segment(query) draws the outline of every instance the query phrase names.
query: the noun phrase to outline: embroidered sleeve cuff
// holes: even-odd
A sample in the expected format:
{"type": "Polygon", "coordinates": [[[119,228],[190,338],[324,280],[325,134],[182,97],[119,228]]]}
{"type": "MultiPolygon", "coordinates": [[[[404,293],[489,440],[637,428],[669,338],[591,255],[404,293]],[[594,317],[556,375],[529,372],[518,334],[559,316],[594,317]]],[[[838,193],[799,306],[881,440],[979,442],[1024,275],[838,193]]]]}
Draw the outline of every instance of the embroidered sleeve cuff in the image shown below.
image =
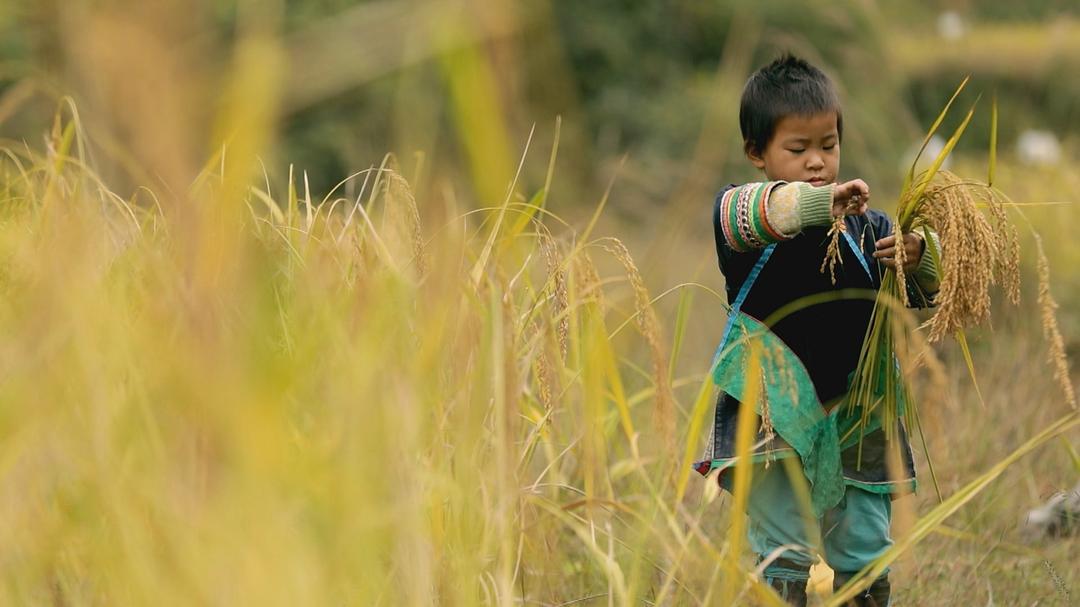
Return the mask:
{"type": "Polygon", "coordinates": [[[718,216],[721,226],[724,239],[729,247],[736,251],[743,252],[761,248],[788,238],[771,225],[766,211],[772,191],[783,182],[760,182],[746,184],[728,189],[721,198],[718,216]]]}
{"type": "Polygon", "coordinates": [[[798,188],[800,229],[810,226],[825,226],[830,224],[832,220],[831,212],[834,186],[831,184],[819,187],[814,187],[807,183],[800,183],[791,184],[798,188]]]}
{"type": "Polygon", "coordinates": [[[818,225],[825,226],[830,224],[833,193],[833,185],[815,187],[803,182],[772,181],[746,184],[730,188],[721,196],[718,216],[726,244],[735,251],[744,252],[765,247],[792,238],[806,227],[818,225]]]}

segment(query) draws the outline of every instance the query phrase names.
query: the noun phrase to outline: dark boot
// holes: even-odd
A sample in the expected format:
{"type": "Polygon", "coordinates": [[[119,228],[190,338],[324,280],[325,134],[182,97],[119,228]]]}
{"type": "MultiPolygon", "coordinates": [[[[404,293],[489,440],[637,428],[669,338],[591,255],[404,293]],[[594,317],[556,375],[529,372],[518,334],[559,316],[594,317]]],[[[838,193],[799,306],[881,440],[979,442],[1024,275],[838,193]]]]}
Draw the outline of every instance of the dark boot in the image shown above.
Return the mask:
{"type": "MultiPolygon", "coordinates": [[[[853,599],[847,602],[846,607],[888,607],[890,602],[891,586],[887,575],[880,577],[853,599]]],[[[834,592],[837,591],[853,577],[855,573],[845,573],[835,572],[833,584],[834,592]]]]}
{"type": "Polygon", "coordinates": [[[765,580],[788,604],[799,607],[805,607],[807,603],[806,587],[809,576],[809,566],[800,564],[784,558],[780,558],[773,561],[770,568],[776,568],[787,571],[785,577],[798,576],[800,572],[806,574],[799,579],[785,579],[770,575],[767,569],[765,575],[765,580]]]}
{"type": "Polygon", "coordinates": [[[788,604],[799,607],[806,607],[807,603],[807,599],[806,586],[807,580],[787,580],[778,578],[766,577],[765,580],[788,604]]]}

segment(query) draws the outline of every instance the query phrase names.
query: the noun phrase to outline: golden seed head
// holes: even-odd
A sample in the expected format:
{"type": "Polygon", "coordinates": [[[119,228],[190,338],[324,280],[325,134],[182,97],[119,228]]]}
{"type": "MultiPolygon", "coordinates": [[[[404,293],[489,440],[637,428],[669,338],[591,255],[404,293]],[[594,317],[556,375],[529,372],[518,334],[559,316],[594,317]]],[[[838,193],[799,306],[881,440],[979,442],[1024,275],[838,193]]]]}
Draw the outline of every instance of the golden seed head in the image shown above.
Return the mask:
{"type": "Polygon", "coordinates": [[[1048,344],[1047,357],[1054,370],[1053,376],[1060,385],[1067,401],[1073,409],[1077,409],[1077,402],[1071,380],[1068,361],[1065,351],[1064,341],[1059,329],[1056,317],[1056,310],[1058,306],[1050,291],[1049,270],[1049,263],[1044,251],[1041,238],[1036,235],[1035,239],[1038,258],[1038,301],[1043,332],[1048,344]]]}
{"type": "Polygon", "coordinates": [[[820,268],[820,272],[824,273],[827,267],[830,274],[831,284],[836,285],[835,268],[838,262],[842,265],[842,260],[840,246],[840,237],[846,230],[845,215],[835,217],[828,233],[829,241],[825,257],[820,268]]]}
{"type": "Polygon", "coordinates": [[[1002,199],[983,184],[963,180],[948,171],[940,171],[925,191],[923,201],[919,204],[916,222],[928,224],[938,233],[941,244],[940,290],[937,297],[938,310],[930,322],[930,342],[937,341],[960,330],[989,322],[991,297],[990,287],[1002,283],[1010,299],[1015,302],[1019,300],[1019,264],[1016,232],[1005,216],[1002,199]],[[993,222],[979,207],[988,206],[993,222]]]}
{"type": "Polygon", "coordinates": [[[640,332],[648,344],[651,356],[653,377],[656,388],[654,419],[668,449],[673,453],[675,449],[675,435],[674,398],[671,388],[668,367],[668,360],[664,348],[661,328],[652,305],[644,280],[625,245],[615,237],[604,239],[603,246],[623,266],[635,296],[635,320],[640,332]]]}

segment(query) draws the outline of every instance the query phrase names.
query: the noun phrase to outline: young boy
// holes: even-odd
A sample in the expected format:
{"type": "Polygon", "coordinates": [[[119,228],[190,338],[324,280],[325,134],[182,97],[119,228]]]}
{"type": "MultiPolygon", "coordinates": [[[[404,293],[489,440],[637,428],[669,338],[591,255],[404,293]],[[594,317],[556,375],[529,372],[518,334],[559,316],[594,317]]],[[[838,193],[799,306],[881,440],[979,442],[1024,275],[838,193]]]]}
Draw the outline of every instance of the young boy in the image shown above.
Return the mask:
{"type": "MultiPolygon", "coordinates": [[[[763,370],[758,411],[764,414],[751,453],[755,464],[747,507],[749,544],[764,563],[767,582],[792,604],[805,604],[807,574],[819,551],[835,573],[834,586],[839,587],[893,544],[889,534],[892,498],[915,487],[913,459],[903,425],[890,441],[879,427],[863,433],[853,429],[857,418],[841,406],[857,363],[885,268],[895,268],[896,246],[893,224],[885,214],[867,207],[871,189],[860,179],[838,182],[843,123],[837,95],[829,79],[818,69],[795,57],[785,56],[752,74],[741,95],[740,124],[746,155],[767,181],[723,188],[715,200],[714,225],[717,252],[731,310],[713,374],[720,390],[707,458],[697,466],[702,473],[721,468],[720,483],[729,490],[740,395],[744,394],[751,335],[764,336],[756,358],[763,370]],[[835,267],[835,281],[822,267],[833,219],[843,215],[846,232],[841,238],[841,263],[835,267]]],[[[910,302],[927,306],[937,288],[937,277],[921,236],[913,233],[902,237],[910,302]]],[[[890,587],[886,571],[856,602],[860,605],[888,606],[890,587]]]]}

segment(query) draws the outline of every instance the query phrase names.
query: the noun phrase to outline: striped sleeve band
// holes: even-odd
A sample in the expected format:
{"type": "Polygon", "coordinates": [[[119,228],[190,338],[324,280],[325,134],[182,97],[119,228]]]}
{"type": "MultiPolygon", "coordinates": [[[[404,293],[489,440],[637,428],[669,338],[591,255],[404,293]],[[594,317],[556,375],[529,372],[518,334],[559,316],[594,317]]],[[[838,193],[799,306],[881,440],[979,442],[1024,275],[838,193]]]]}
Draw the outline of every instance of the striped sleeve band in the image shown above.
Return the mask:
{"type": "Polygon", "coordinates": [[[721,200],[720,216],[723,235],[729,246],[736,251],[743,252],[762,248],[770,244],[789,239],[783,232],[772,225],[768,208],[771,195],[774,189],[785,182],[759,182],[746,184],[729,189],[723,196],[721,200]]]}

